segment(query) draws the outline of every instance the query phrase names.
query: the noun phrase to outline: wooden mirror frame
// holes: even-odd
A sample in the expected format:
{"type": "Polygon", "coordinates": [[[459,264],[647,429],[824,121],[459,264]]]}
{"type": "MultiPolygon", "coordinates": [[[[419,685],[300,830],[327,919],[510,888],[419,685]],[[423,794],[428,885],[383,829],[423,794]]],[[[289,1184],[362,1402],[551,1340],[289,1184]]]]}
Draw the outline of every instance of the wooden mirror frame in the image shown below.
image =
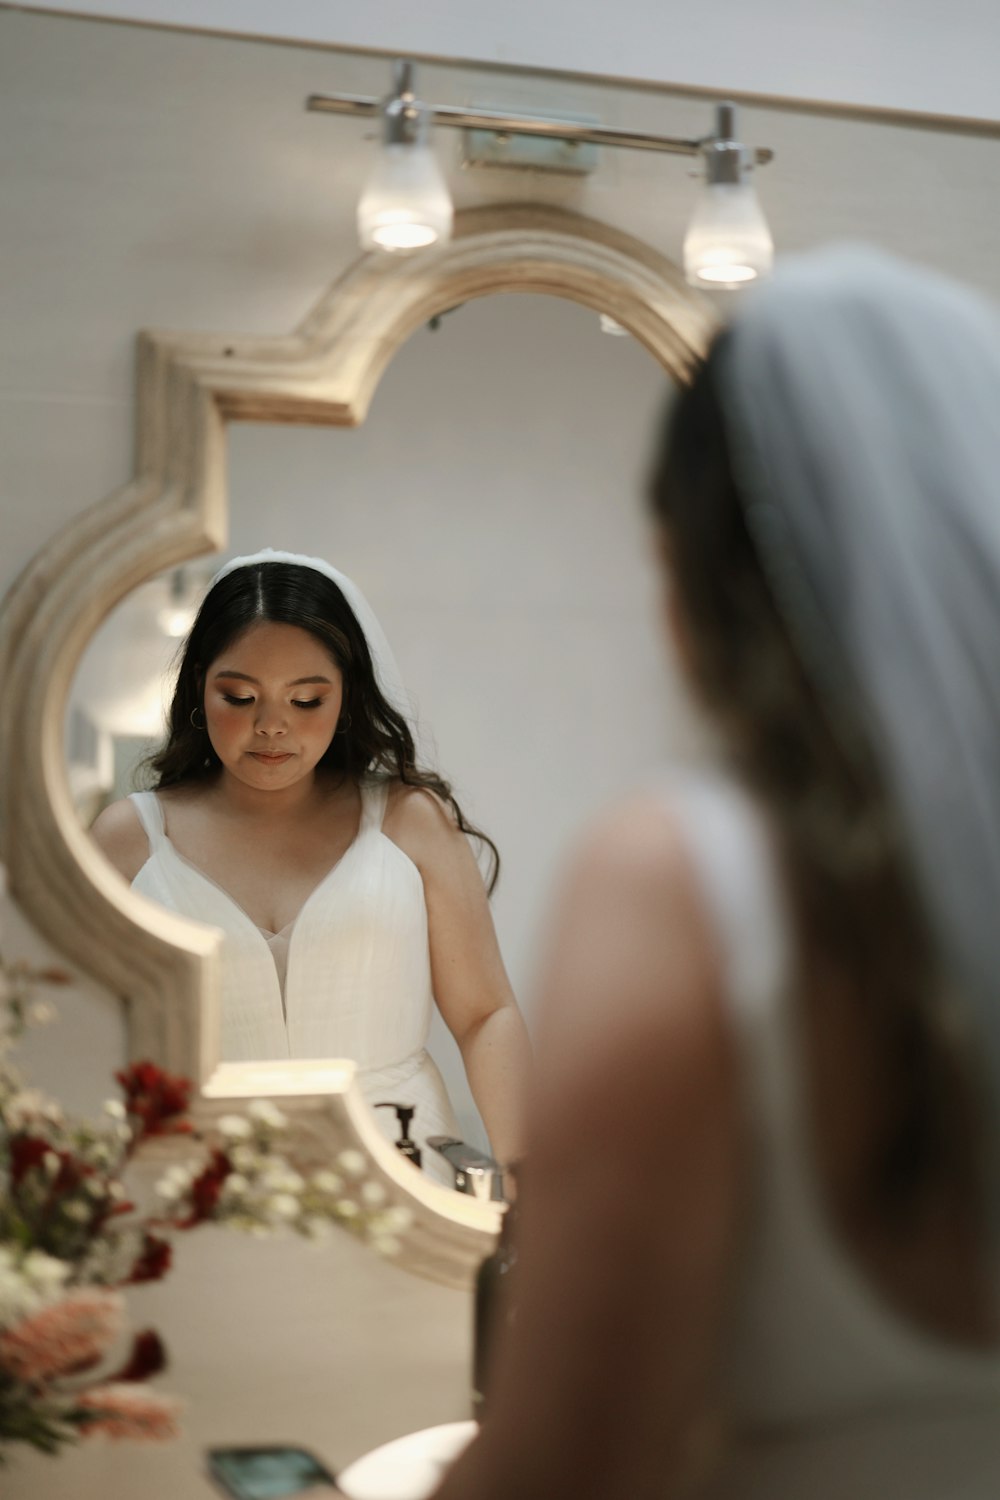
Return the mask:
{"type": "MultiPolygon", "coordinates": [[[[534,292],[568,298],[611,316],[643,344],[676,381],[685,382],[717,326],[709,304],[686,286],[677,267],[642,243],[595,221],[561,210],[514,204],[460,212],[450,244],[401,258],[365,255],[334,283],[291,336],[257,337],[143,332],[138,341],[135,478],[76,518],[41,550],[12,587],[0,612],[0,847],[13,898],[50,944],[125,1000],[129,1059],[148,1058],[197,1082],[199,1113],[207,1117],[263,1092],[238,1066],[219,1062],[217,939],[212,932],[136,896],[93,847],[72,804],[64,752],[64,721],[73,675],[84,649],[105,616],[125,595],[157,573],[227,544],[226,423],[230,421],[346,426],[362,423],[382,373],[404,341],[429,319],[464,301],[501,292],[534,292]]],[[[295,1069],[271,1091],[305,1134],[322,1137],[326,1150],[362,1149],[393,1202],[407,1202],[415,1215],[401,1255],[408,1268],[450,1285],[468,1286],[499,1225],[499,1209],[426,1181],[380,1134],[353,1082],[353,1064],[338,1063],[295,1069]]]]}

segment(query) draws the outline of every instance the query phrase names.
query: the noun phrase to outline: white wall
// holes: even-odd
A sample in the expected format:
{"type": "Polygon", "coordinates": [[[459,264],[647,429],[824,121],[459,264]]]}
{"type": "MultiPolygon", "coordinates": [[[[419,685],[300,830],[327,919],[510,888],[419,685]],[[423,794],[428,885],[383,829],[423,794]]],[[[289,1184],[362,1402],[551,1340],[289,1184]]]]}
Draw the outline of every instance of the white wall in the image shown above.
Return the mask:
{"type": "MultiPolygon", "coordinates": [[[[140,327],[282,333],[293,327],[355,254],[352,207],[371,160],[363,123],[306,115],[301,102],[313,90],[381,91],[384,62],[309,49],[161,32],[0,10],[0,327],[0,587],[63,525],[130,475],[134,337],[140,327]]],[[[644,390],[640,350],[601,342],[588,315],[557,304],[543,317],[524,363],[523,328],[510,304],[512,339],[495,364],[507,304],[500,298],[447,318],[439,334],[419,333],[387,374],[368,429],[356,434],[287,434],[306,503],[289,544],[333,548],[341,539],[313,528],[325,491],[326,443],[359,443],[350,486],[381,484],[373,459],[412,442],[412,432],[392,427],[412,386],[427,424],[424,541],[434,535],[448,502],[448,417],[461,400],[522,401],[503,409],[520,434],[532,420],[533,449],[512,438],[522,468],[460,475],[461,535],[473,561],[455,572],[466,588],[506,506],[519,508],[519,530],[502,536],[531,559],[552,528],[575,546],[577,438],[599,430],[600,380],[612,362],[628,393],[644,390]],[[434,339],[442,385],[421,384],[418,367],[434,339]],[[546,510],[528,534],[522,511],[541,481],[546,510]],[[512,499],[503,492],[514,472],[521,476],[512,499]],[[600,366],[580,353],[600,347],[600,366]]],[[[781,254],[836,236],[862,236],[940,267],[1000,295],[1000,224],[993,191],[1000,153],[996,140],[755,108],[744,113],[748,137],[779,153],[759,184],[781,254]]],[[[440,147],[460,204],[521,198],[563,204],[620,225],[676,258],[695,189],[682,161],[608,152],[588,182],[459,169],[454,137],[440,147]]],[[[671,95],[472,67],[426,67],[428,93],[505,105],[594,113],[615,124],[687,134],[700,128],[703,106],[671,95]]],[[[60,999],[65,1019],[30,1048],[33,1071],[74,1109],[98,1105],[123,1052],[123,1021],[116,999],[83,979],[60,999]]],[[[571,631],[557,669],[525,674],[529,634],[491,659],[495,701],[514,734],[511,753],[547,763],[563,754],[600,798],[596,767],[552,735],[541,754],[520,734],[519,713],[538,721],[555,679],[567,680],[578,627],[598,650],[599,611],[582,624],[563,611],[558,629],[571,631]]],[[[551,844],[530,847],[531,819],[507,824],[492,800],[503,777],[470,764],[468,790],[473,806],[510,852],[497,919],[527,934],[553,854],[551,844]]],[[[113,1484],[95,1459],[59,1468],[59,1481],[14,1477],[11,1495],[207,1494],[195,1471],[155,1454],[128,1460],[127,1478],[113,1484]]],[[[222,1249],[164,1287],[158,1315],[190,1325],[202,1309],[243,1319],[255,1272],[222,1249]]],[[[253,1378],[224,1343],[197,1348],[194,1335],[178,1378],[199,1396],[199,1432],[251,1438],[225,1396],[253,1378]]],[[[646,396],[628,395],[634,410],[588,457],[605,501],[631,506],[646,396]]],[[[317,1376],[306,1386],[293,1348],[266,1319],[272,1298],[260,1296],[259,1345],[275,1352],[259,1377],[296,1392],[302,1428],[321,1431],[330,1396],[317,1376]]],[[[302,1328],[310,1297],[327,1304],[329,1267],[276,1253],[266,1257],[267,1276],[294,1278],[302,1328]]],[[[234,445],[235,474],[273,483],[287,463],[269,444],[266,468],[257,434],[247,429],[234,445]]],[[[452,701],[441,698],[439,734],[446,763],[466,755],[466,726],[452,701]]],[[[2,913],[4,951],[46,955],[10,904],[2,913]]],[[[375,596],[382,585],[354,516],[351,561],[375,596]]],[[[605,710],[606,663],[595,688],[577,673],[573,690],[598,718],[605,710]]],[[[545,577],[532,573],[521,600],[542,621],[545,577]]],[[[497,646],[481,611],[473,656],[497,646]]],[[[406,665],[417,679],[435,651],[426,645],[406,665]]],[[[293,1425],[265,1433],[250,1398],[246,1405],[262,1436],[296,1437],[293,1425]]],[[[441,638],[454,644],[456,631],[441,611],[441,638]]],[[[570,587],[588,557],[573,550],[570,587]]],[[[378,603],[391,614],[397,578],[378,603]]],[[[518,766],[530,793],[542,785],[518,766]]],[[[508,551],[498,576],[515,570],[508,551]]],[[[397,644],[406,635],[386,616],[397,644]]]]}
{"type": "MultiPolygon", "coordinates": [[[[993,0],[954,0],[946,7],[933,0],[778,0],[719,0],[699,6],[676,0],[621,0],[615,5],[540,5],[537,0],[508,0],[502,5],[457,6],[449,0],[381,0],[377,6],[322,0],[212,0],[71,0],[60,10],[359,48],[579,72],[634,80],[996,120],[1000,115],[996,62],[1000,39],[1000,11],[993,0]]],[[[27,0],[43,9],[45,0],[27,0]]]]}

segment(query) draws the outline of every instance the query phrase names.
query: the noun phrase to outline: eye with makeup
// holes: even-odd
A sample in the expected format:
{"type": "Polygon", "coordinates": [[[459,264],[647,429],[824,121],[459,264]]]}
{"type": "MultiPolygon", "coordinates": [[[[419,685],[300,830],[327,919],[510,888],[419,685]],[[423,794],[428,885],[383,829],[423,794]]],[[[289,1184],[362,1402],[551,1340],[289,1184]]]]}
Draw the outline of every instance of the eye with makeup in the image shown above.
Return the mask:
{"type": "MultiPolygon", "coordinates": [[[[230,706],[242,707],[252,705],[256,700],[251,696],[240,697],[226,693],[221,693],[223,700],[230,706]]],[[[326,700],[322,697],[318,697],[308,700],[291,700],[291,707],[308,710],[320,707],[326,700]]]]}

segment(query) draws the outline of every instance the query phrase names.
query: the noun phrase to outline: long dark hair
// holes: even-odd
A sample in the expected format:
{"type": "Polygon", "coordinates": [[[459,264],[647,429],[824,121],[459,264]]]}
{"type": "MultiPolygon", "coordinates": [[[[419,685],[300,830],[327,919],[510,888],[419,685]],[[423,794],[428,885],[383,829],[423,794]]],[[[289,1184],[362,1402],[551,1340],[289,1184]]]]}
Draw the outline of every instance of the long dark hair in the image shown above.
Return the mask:
{"type": "Polygon", "coordinates": [[[343,675],[343,703],[337,729],[318,766],[358,781],[372,772],[393,776],[406,785],[432,791],[448,805],[458,827],[489,852],[487,890],[492,893],[499,877],[499,852],[491,839],[467,820],[448,782],[436,772],[417,766],[413,734],[404,717],[388,702],[379,687],[366,636],[340,588],[321,571],[302,564],[262,560],[235,569],[218,580],[206,596],[183,647],[168,717],[168,734],[164,746],[145,763],[155,789],[213,780],[221,766],[203,723],[204,673],[235,639],[255,623],[267,622],[291,624],[307,631],[327,650],[343,675]]]}
{"type": "Polygon", "coordinates": [[[737,774],[768,811],[777,836],[798,943],[801,1004],[812,1007],[852,999],[879,1079],[865,1182],[852,1185],[850,1213],[874,1211],[903,1230],[921,1210],[927,1185],[949,1178],[969,1205],[979,1201],[979,1128],[968,1081],[971,1072],[941,1008],[942,979],[881,766],[861,723],[834,722],[799,659],[761,569],[730,460],[718,375],[731,334],[723,333],[665,421],[649,489],[652,511],[662,525],[693,689],[723,734],[737,774]]]}

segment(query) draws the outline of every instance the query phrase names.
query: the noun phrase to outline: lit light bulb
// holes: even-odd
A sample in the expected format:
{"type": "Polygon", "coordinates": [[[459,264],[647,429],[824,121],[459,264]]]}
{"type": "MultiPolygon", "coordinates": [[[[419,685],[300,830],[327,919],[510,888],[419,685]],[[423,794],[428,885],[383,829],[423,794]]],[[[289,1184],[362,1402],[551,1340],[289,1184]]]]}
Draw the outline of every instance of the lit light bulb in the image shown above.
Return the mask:
{"type": "Polygon", "coordinates": [[[362,248],[401,252],[413,251],[450,238],[454,211],[445,178],[429,143],[430,110],[414,97],[413,70],[411,63],[402,60],[395,66],[394,91],[382,102],[382,145],[376,163],[356,209],[358,232],[362,248]]]}
{"type": "Polygon", "coordinates": [[[709,182],[705,184],[684,241],[684,269],[688,283],[716,288],[736,288],[769,273],[773,265],[773,240],[753,188],[748,181],[734,182],[709,182]]]}
{"type": "Polygon", "coordinates": [[[411,251],[450,238],[453,215],[452,203],[444,177],[431,148],[427,144],[387,143],[380,150],[379,158],[358,204],[357,217],[359,239],[363,248],[393,251],[411,251]]]}
{"type": "Polygon", "coordinates": [[[725,102],[716,108],[716,135],[703,143],[705,182],[685,237],[683,257],[686,280],[691,284],[712,289],[735,289],[771,272],[774,255],[773,240],[750,179],[750,154],[736,138],[735,106],[725,102]]]}

